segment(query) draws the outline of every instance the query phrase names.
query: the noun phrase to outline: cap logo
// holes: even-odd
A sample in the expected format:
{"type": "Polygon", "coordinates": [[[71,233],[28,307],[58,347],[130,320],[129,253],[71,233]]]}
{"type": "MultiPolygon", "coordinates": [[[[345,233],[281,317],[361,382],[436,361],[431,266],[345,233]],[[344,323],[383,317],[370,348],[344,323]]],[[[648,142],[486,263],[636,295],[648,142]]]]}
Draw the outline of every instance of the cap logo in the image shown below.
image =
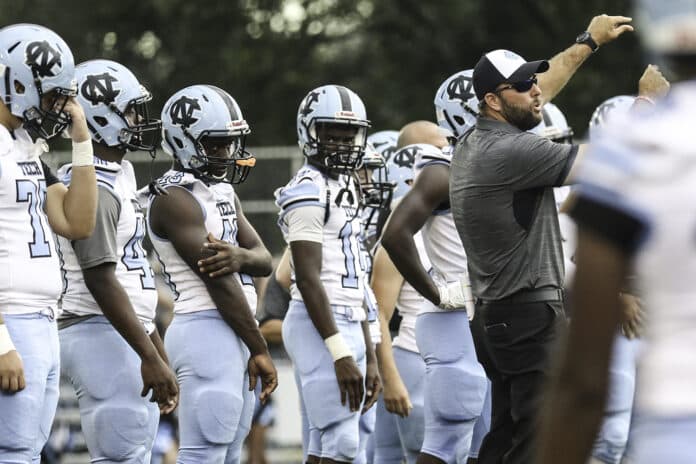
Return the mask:
{"type": "Polygon", "coordinates": [[[25,51],[26,57],[25,63],[41,77],[53,77],[60,73],[62,69],[61,53],[53,48],[46,40],[32,42],[28,44],[25,51]]]}

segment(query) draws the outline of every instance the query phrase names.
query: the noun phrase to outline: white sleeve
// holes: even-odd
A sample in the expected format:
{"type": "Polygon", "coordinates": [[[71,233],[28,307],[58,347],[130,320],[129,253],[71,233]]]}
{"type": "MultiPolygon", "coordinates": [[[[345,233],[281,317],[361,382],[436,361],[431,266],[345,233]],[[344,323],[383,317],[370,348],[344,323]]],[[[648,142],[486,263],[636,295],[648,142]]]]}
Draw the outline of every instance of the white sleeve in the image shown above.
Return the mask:
{"type": "Polygon", "coordinates": [[[307,241],[323,243],[323,232],[325,209],[323,206],[306,206],[293,209],[287,212],[284,218],[288,228],[287,239],[288,244],[294,241],[307,241]]]}

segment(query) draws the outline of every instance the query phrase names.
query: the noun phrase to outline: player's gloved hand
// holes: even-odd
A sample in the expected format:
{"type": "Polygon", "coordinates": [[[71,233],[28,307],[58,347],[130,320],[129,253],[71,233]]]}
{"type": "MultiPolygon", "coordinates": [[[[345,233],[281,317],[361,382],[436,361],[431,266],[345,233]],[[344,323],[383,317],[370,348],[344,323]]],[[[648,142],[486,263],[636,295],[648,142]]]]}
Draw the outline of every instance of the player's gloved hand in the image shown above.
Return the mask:
{"type": "Polygon", "coordinates": [[[266,402],[270,395],[278,387],[278,378],[276,370],[269,353],[262,353],[251,357],[248,362],[249,384],[249,390],[252,391],[256,388],[257,379],[261,378],[262,387],[259,399],[262,404],[266,402]]]}
{"type": "Polygon", "coordinates": [[[0,391],[7,393],[14,393],[22,390],[26,387],[23,369],[23,364],[20,354],[15,350],[11,350],[4,354],[0,355],[0,391]]]}
{"type": "Polygon", "coordinates": [[[152,390],[152,395],[150,401],[158,403],[161,414],[167,414],[173,411],[177,406],[179,399],[179,390],[175,375],[156,352],[153,357],[143,359],[141,363],[141,374],[143,381],[143,389],[140,396],[146,397],[149,391],[152,390]]]}
{"type": "Polygon", "coordinates": [[[352,413],[360,410],[364,394],[364,380],[361,372],[352,356],[346,356],[335,361],[334,366],[336,377],[338,382],[341,395],[341,404],[346,406],[346,401],[352,413]]]}
{"type": "Polygon", "coordinates": [[[366,393],[365,402],[363,406],[362,413],[363,414],[371,408],[377,400],[382,389],[381,380],[378,369],[376,357],[369,358],[366,365],[365,388],[366,393]]]}
{"type": "Polygon", "coordinates": [[[208,242],[203,244],[203,251],[212,255],[198,261],[199,271],[202,273],[208,273],[210,277],[217,277],[239,271],[243,263],[243,249],[222,240],[217,239],[211,232],[207,235],[208,242]]]}
{"type": "Polygon", "coordinates": [[[469,319],[473,319],[474,309],[474,300],[468,275],[463,275],[458,281],[443,285],[438,285],[438,289],[440,296],[440,302],[439,307],[448,310],[452,310],[462,308],[466,308],[469,319]]]}

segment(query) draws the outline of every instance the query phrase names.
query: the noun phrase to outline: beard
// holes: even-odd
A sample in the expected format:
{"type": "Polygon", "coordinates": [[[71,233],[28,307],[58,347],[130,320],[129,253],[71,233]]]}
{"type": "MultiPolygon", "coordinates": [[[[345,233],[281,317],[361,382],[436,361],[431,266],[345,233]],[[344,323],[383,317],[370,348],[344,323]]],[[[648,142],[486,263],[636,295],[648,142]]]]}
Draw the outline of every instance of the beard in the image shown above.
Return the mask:
{"type": "Polygon", "coordinates": [[[537,126],[542,120],[541,114],[535,114],[531,108],[526,108],[507,103],[504,99],[501,98],[501,113],[507,122],[523,131],[527,131],[537,126]]]}

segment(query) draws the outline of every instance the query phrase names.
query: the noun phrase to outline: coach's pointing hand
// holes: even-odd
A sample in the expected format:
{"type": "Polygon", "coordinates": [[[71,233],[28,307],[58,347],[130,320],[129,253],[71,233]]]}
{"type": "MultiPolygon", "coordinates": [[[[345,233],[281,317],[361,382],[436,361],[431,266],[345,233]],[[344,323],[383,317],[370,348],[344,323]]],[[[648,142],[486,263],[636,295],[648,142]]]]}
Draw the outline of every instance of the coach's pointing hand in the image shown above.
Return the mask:
{"type": "Polygon", "coordinates": [[[633,27],[629,24],[633,19],[629,17],[619,16],[609,16],[605,14],[596,16],[592,19],[587,29],[591,36],[598,46],[611,42],[625,32],[634,31],[633,27]]]}

